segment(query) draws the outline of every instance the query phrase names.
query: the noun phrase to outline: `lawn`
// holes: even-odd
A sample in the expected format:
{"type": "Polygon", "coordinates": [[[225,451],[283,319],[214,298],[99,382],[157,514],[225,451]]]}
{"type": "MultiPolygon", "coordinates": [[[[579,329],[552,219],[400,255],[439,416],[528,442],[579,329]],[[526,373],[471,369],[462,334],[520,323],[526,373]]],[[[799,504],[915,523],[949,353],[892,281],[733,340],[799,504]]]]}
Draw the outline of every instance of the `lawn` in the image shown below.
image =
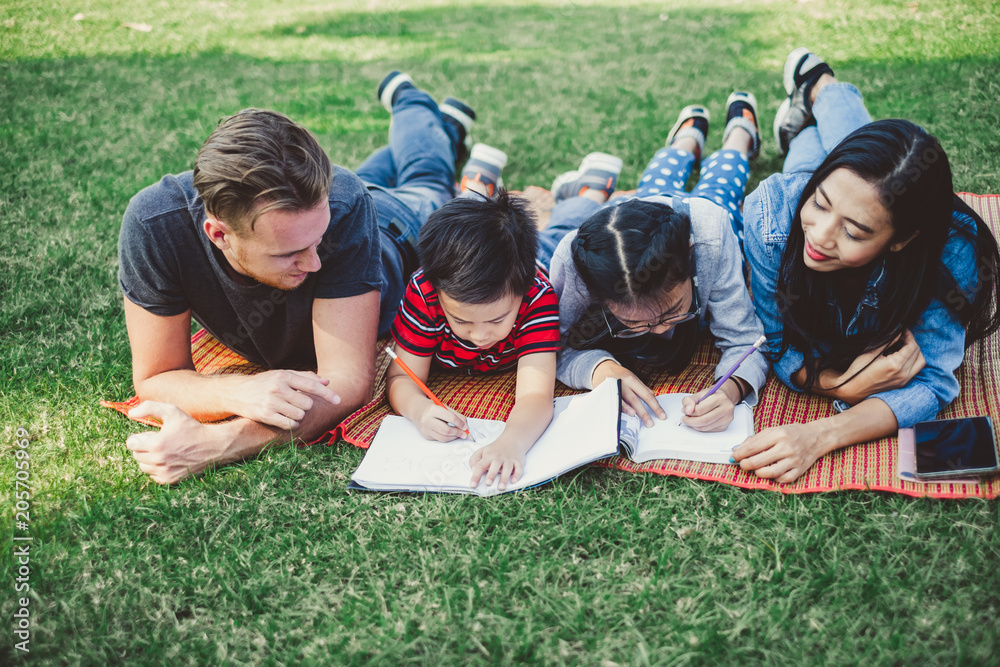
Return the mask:
{"type": "MultiPolygon", "coordinates": [[[[624,158],[623,184],[633,183],[685,104],[703,101],[719,119],[728,93],[737,86],[757,94],[766,137],[750,188],[782,165],[769,130],[781,97],[780,69],[791,48],[808,45],[863,91],[874,118],[909,117],[939,137],[950,157],[957,191],[1000,192],[1000,9],[995,0],[887,2],[853,0],[632,2],[381,0],[285,3],[274,0],[133,3],[6,0],[0,7],[0,451],[4,631],[0,663],[23,659],[40,664],[660,664],[991,664],[1000,650],[1000,504],[995,501],[939,501],[857,491],[792,497],[688,480],[586,468],[534,491],[496,498],[347,493],[345,483],[364,453],[348,445],[280,449],[169,488],[156,487],[138,470],[123,442],[141,427],[96,404],[132,394],[130,360],[117,278],[117,231],[129,197],[164,174],[185,171],[218,119],[250,105],[283,111],[312,129],[336,163],[353,168],[385,140],[389,119],[373,92],[387,70],[402,69],[439,98],[454,94],[477,108],[476,139],[505,149],[512,158],[503,176],[510,187],[547,183],[595,149],[624,158]],[[29,434],[30,512],[27,528],[15,530],[15,456],[20,428],[29,434]],[[30,655],[15,649],[13,614],[29,595],[30,655]],[[17,548],[30,544],[30,593],[16,593],[17,548]]],[[[707,148],[721,145],[721,123],[716,124],[707,148]]]]}

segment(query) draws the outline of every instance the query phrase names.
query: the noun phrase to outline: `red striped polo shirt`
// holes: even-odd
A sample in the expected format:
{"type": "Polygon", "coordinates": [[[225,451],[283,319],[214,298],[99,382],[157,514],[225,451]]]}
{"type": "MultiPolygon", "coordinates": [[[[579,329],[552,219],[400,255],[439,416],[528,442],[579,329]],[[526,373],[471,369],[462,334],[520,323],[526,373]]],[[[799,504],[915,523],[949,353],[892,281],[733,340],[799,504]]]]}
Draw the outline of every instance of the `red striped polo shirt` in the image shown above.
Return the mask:
{"type": "Polygon", "coordinates": [[[416,356],[433,356],[435,361],[445,368],[466,370],[470,374],[508,370],[524,355],[541,352],[558,352],[560,345],[558,303],[553,287],[542,270],[538,271],[532,284],[522,300],[514,326],[506,338],[487,350],[481,350],[473,344],[458,337],[451,330],[434,288],[425,277],[421,269],[411,277],[391,330],[393,338],[401,348],[416,356]]]}

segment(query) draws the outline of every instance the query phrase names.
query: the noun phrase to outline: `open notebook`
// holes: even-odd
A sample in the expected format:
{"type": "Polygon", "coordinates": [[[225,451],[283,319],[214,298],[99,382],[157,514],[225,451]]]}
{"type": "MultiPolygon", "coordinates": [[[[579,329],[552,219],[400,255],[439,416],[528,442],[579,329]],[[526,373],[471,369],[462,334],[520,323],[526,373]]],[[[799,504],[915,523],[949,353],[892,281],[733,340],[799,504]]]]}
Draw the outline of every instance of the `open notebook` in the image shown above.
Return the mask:
{"type": "Polygon", "coordinates": [[[618,382],[605,382],[589,393],[554,399],[554,419],[527,454],[522,478],[502,492],[481,482],[475,489],[468,487],[471,476],[470,458],[477,449],[495,440],[503,432],[504,422],[471,418],[468,423],[478,442],[459,440],[447,443],[426,440],[412,423],[400,416],[386,416],[361,464],[352,476],[349,488],[376,491],[403,491],[475,494],[485,496],[514,491],[536,486],[583,465],[618,453],[619,444],[635,462],[669,458],[728,464],[732,449],[753,432],[752,411],[744,404],[737,406],[733,421],[725,432],[703,433],[677,423],[684,394],[667,394],[657,397],[669,417],[664,421],[656,420],[653,427],[646,428],[638,418],[620,413],[620,386],[618,382]]]}
{"type": "Polygon", "coordinates": [[[734,447],[740,444],[753,433],[753,415],[751,410],[744,402],[736,406],[733,420],[723,432],[701,432],[679,423],[679,419],[682,414],[682,400],[690,394],[677,393],[660,395],[656,397],[668,416],[664,422],[654,418],[653,427],[646,427],[637,416],[621,415],[620,436],[621,445],[630,459],[638,463],[656,459],[676,459],[712,463],[728,464],[734,447]]]}
{"type": "Polygon", "coordinates": [[[425,439],[411,422],[400,416],[390,415],[384,419],[361,464],[352,476],[349,488],[382,491],[407,491],[475,494],[485,496],[514,491],[538,485],[585,464],[617,453],[620,406],[619,382],[605,382],[589,393],[554,399],[554,416],[546,430],[526,455],[523,475],[516,484],[508,484],[503,492],[497,490],[496,481],[488,488],[482,480],[476,489],[469,486],[472,474],[469,460],[475,451],[496,439],[504,429],[504,422],[471,418],[467,421],[478,442],[464,440],[442,443],[425,439]]]}

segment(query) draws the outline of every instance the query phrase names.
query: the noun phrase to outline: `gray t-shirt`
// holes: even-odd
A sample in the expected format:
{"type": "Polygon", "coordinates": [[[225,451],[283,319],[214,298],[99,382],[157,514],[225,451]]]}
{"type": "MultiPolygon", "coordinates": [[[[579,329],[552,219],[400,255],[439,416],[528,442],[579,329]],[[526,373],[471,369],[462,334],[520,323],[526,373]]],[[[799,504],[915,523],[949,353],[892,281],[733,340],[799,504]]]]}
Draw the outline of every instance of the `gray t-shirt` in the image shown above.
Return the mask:
{"type": "Polygon", "coordinates": [[[119,284],[126,298],[154,315],[171,316],[191,310],[193,318],[224,344],[250,360],[272,368],[316,367],[312,322],[313,300],[349,297],[380,289],[382,277],[380,237],[374,203],[360,179],[347,169],[336,167],[329,197],[331,220],[318,251],[322,266],[295,289],[286,291],[258,283],[245,285],[235,281],[227,270],[227,261],[204,232],[205,209],[192,183],[193,172],[166,176],[158,183],[147,187],[132,198],[124,216],[119,239],[119,284]]]}

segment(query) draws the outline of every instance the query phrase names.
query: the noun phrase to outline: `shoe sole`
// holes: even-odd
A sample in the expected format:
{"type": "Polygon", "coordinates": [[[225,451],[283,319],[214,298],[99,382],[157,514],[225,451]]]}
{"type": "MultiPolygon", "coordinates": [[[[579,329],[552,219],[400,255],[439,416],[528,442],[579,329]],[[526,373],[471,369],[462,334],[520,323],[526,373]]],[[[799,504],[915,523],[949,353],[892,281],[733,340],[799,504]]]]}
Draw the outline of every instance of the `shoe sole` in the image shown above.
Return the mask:
{"type": "Polygon", "coordinates": [[[614,173],[616,177],[621,171],[623,167],[623,160],[613,155],[599,152],[594,152],[587,155],[583,160],[578,171],[581,174],[591,170],[597,170],[614,173]]]}
{"type": "Polygon", "coordinates": [[[793,50],[786,59],[783,72],[783,83],[787,95],[791,97],[796,89],[795,80],[795,73],[803,59],[812,53],[807,47],[800,47],[793,50]]]}
{"type": "Polygon", "coordinates": [[[506,165],[508,160],[507,154],[501,150],[483,143],[476,143],[472,148],[470,155],[469,160],[477,160],[494,167],[499,171],[503,169],[506,165]]]}
{"type": "Polygon", "coordinates": [[[575,170],[561,173],[553,182],[550,190],[557,203],[567,197],[561,197],[559,192],[562,187],[578,180],[580,176],[580,172],[575,170]]]}
{"type": "Polygon", "coordinates": [[[415,86],[411,77],[405,73],[395,71],[389,73],[383,80],[379,86],[377,91],[377,95],[384,108],[391,113],[392,111],[392,99],[398,87],[404,83],[409,83],[415,86]]]}
{"type": "Polygon", "coordinates": [[[467,105],[451,98],[439,105],[439,110],[442,114],[450,117],[457,121],[465,130],[468,135],[475,121],[475,115],[473,111],[471,115],[457,105],[461,105],[465,109],[472,111],[467,105]]]}
{"type": "Polygon", "coordinates": [[[471,118],[474,122],[476,119],[476,115],[475,111],[471,106],[460,100],[454,97],[449,96],[444,99],[441,105],[454,108],[471,118]]]}
{"type": "MultiPolygon", "coordinates": [[[[753,122],[756,128],[756,135],[754,138],[754,145],[757,150],[751,150],[750,159],[755,159],[759,153],[762,136],[760,130],[759,116],[756,98],[754,94],[746,91],[734,91],[726,101],[727,119],[729,114],[729,109],[734,102],[742,102],[748,105],[751,109],[754,117],[753,122]]],[[[724,131],[723,140],[724,144],[729,132],[724,131]]]]}
{"type": "Polygon", "coordinates": [[[729,107],[736,101],[742,101],[748,104],[751,108],[754,114],[755,122],[759,123],[759,118],[756,96],[752,93],[744,91],[734,91],[729,97],[726,102],[727,116],[729,107]]]}

